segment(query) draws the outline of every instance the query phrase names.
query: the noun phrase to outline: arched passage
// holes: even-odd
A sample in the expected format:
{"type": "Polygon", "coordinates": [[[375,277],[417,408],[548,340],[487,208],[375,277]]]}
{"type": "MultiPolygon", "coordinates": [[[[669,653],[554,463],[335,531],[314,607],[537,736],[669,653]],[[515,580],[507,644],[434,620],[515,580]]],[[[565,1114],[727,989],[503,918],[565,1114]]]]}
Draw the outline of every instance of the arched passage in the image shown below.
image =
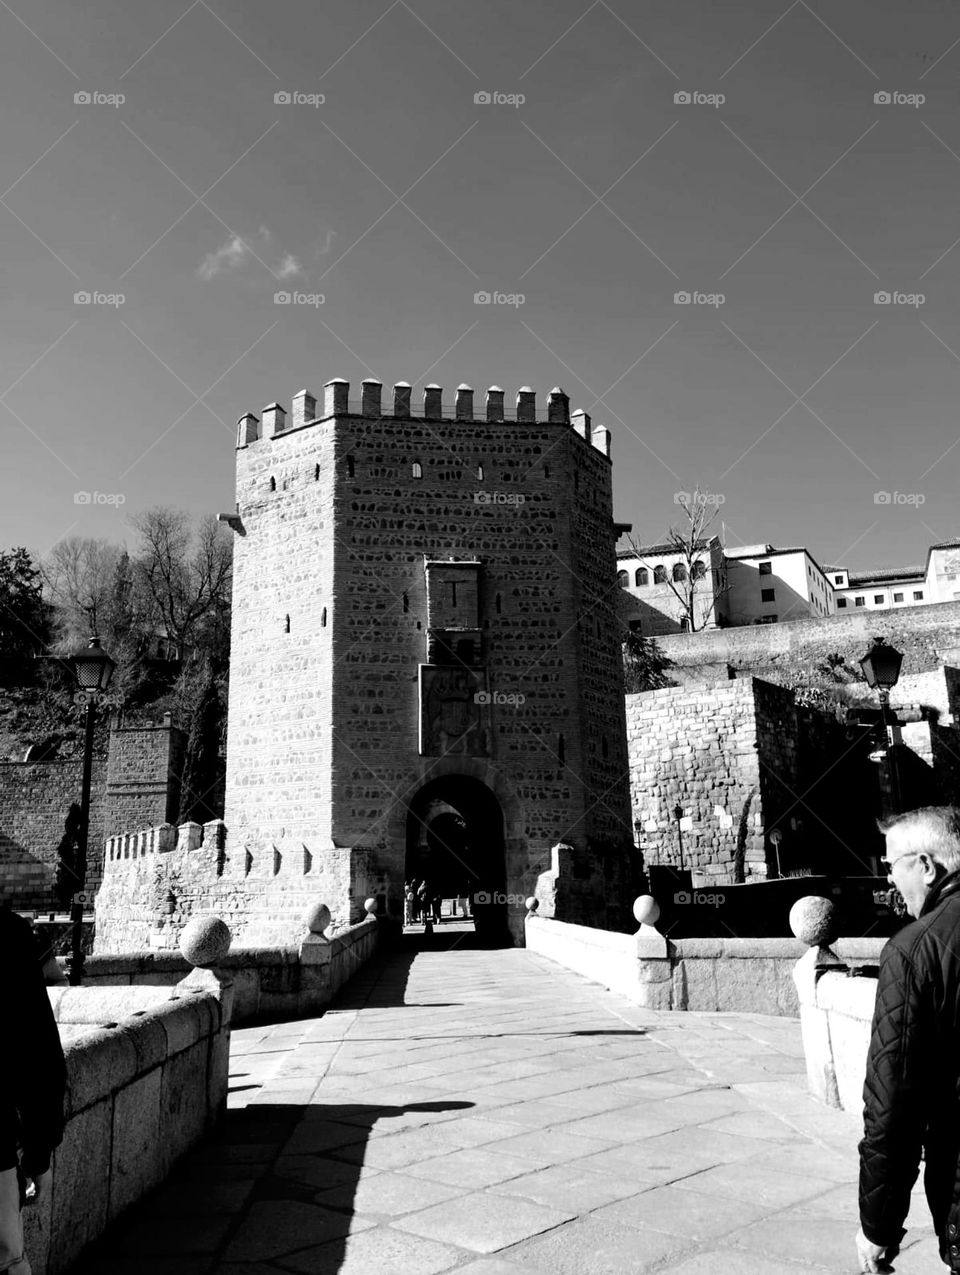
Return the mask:
{"type": "Polygon", "coordinates": [[[419,789],[408,805],[404,878],[428,881],[434,893],[442,897],[469,896],[477,934],[495,941],[506,936],[506,883],[504,813],[496,796],[482,781],[466,775],[451,774],[430,780],[419,789]]]}

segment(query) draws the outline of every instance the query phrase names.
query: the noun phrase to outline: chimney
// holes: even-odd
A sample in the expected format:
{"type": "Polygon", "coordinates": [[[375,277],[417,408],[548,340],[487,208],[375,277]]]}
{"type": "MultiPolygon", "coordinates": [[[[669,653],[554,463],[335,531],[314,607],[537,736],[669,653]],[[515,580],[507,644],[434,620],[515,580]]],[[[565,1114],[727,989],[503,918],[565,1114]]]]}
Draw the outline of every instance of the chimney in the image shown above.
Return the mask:
{"type": "Polygon", "coordinates": [[[522,387],[517,396],[517,420],[533,422],[536,418],[536,412],[535,393],[528,387],[522,387]]]}
{"type": "Polygon", "coordinates": [[[488,389],[486,399],[486,421],[499,422],[504,420],[504,392],[499,386],[493,386],[488,389]]]}
{"type": "Polygon", "coordinates": [[[394,387],[394,416],[400,418],[409,418],[411,413],[411,385],[406,382],[397,382],[394,387]]]}
{"type": "Polygon", "coordinates": [[[286,419],[286,411],[280,404],[276,402],[262,409],[263,436],[275,437],[284,431],[286,419]]]}
{"type": "Polygon", "coordinates": [[[381,401],[382,383],[373,378],[365,378],[361,385],[361,413],[365,418],[378,419],[381,415],[381,401]]]}
{"type": "Polygon", "coordinates": [[[348,414],[348,407],[349,383],[341,378],[336,378],[324,385],[324,417],[348,414]]]}
{"type": "Polygon", "coordinates": [[[583,438],[588,439],[590,435],[591,427],[591,416],[581,409],[578,409],[572,413],[572,421],[575,432],[583,438]]]}
{"type": "Polygon", "coordinates": [[[610,451],[611,435],[609,430],[602,426],[596,426],[592,432],[592,444],[606,456],[610,457],[610,451]]]}
{"type": "Polygon", "coordinates": [[[314,420],[316,416],[316,397],[310,391],[303,389],[294,396],[292,402],[292,412],[291,427],[295,427],[314,420]]]}
{"type": "Polygon", "coordinates": [[[440,420],[442,416],[441,397],[442,389],[433,382],[424,388],[424,418],[428,420],[440,420]]]}
{"type": "Polygon", "coordinates": [[[258,418],[250,412],[238,419],[237,449],[243,448],[254,442],[258,441],[260,437],[260,423],[258,418]]]}
{"type": "Polygon", "coordinates": [[[472,421],[474,417],[473,390],[465,384],[461,384],[457,390],[455,415],[457,420],[472,421]]]}
{"type": "Polygon", "coordinates": [[[556,387],[550,392],[548,408],[548,422],[569,424],[569,400],[560,387],[556,387]]]}

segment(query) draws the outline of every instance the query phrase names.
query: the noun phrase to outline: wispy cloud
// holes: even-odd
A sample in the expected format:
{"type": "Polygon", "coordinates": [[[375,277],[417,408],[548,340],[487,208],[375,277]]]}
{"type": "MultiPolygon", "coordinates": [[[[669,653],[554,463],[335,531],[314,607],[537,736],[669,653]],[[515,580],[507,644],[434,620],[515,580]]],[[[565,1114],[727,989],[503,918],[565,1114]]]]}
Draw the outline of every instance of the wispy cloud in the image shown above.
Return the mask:
{"type": "MultiPolygon", "coordinates": [[[[197,276],[204,281],[209,281],[219,275],[236,272],[244,269],[253,261],[263,261],[263,255],[273,246],[274,236],[267,227],[261,226],[255,234],[245,239],[236,234],[232,235],[213,252],[207,254],[197,269],[197,276]]],[[[269,267],[278,279],[294,278],[302,273],[300,263],[292,253],[284,252],[277,267],[269,267]]]]}

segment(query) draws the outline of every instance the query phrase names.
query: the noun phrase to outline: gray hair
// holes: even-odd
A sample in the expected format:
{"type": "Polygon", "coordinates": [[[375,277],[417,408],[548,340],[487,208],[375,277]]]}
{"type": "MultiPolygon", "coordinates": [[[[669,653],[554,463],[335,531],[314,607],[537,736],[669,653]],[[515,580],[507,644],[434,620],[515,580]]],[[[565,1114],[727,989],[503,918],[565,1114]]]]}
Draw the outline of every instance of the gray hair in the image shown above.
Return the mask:
{"type": "Polygon", "coordinates": [[[952,806],[937,806],[916,809],[878,822],[879,830],[886,836],[895,826],[906,829],[921,828],[928,833],[928,842],[923,849],[931,859],[949,872],[960,871],[960,809],[952,806]]]}

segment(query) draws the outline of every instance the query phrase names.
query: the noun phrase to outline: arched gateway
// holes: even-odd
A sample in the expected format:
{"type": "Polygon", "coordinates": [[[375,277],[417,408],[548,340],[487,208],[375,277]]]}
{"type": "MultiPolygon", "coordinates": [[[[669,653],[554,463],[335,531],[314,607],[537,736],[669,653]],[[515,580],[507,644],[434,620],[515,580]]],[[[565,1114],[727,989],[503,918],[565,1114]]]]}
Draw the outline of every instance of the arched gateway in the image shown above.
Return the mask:
{"type": "Polygon", "coordinates": [[[505,839],[504,815],[496,795],[481,781],[468,775],[450,774],[427,781],[408,804],[404,879],[427,880],[440,898],[468,897],[479,936],[494,940],[507,935],[505,839]]]}

